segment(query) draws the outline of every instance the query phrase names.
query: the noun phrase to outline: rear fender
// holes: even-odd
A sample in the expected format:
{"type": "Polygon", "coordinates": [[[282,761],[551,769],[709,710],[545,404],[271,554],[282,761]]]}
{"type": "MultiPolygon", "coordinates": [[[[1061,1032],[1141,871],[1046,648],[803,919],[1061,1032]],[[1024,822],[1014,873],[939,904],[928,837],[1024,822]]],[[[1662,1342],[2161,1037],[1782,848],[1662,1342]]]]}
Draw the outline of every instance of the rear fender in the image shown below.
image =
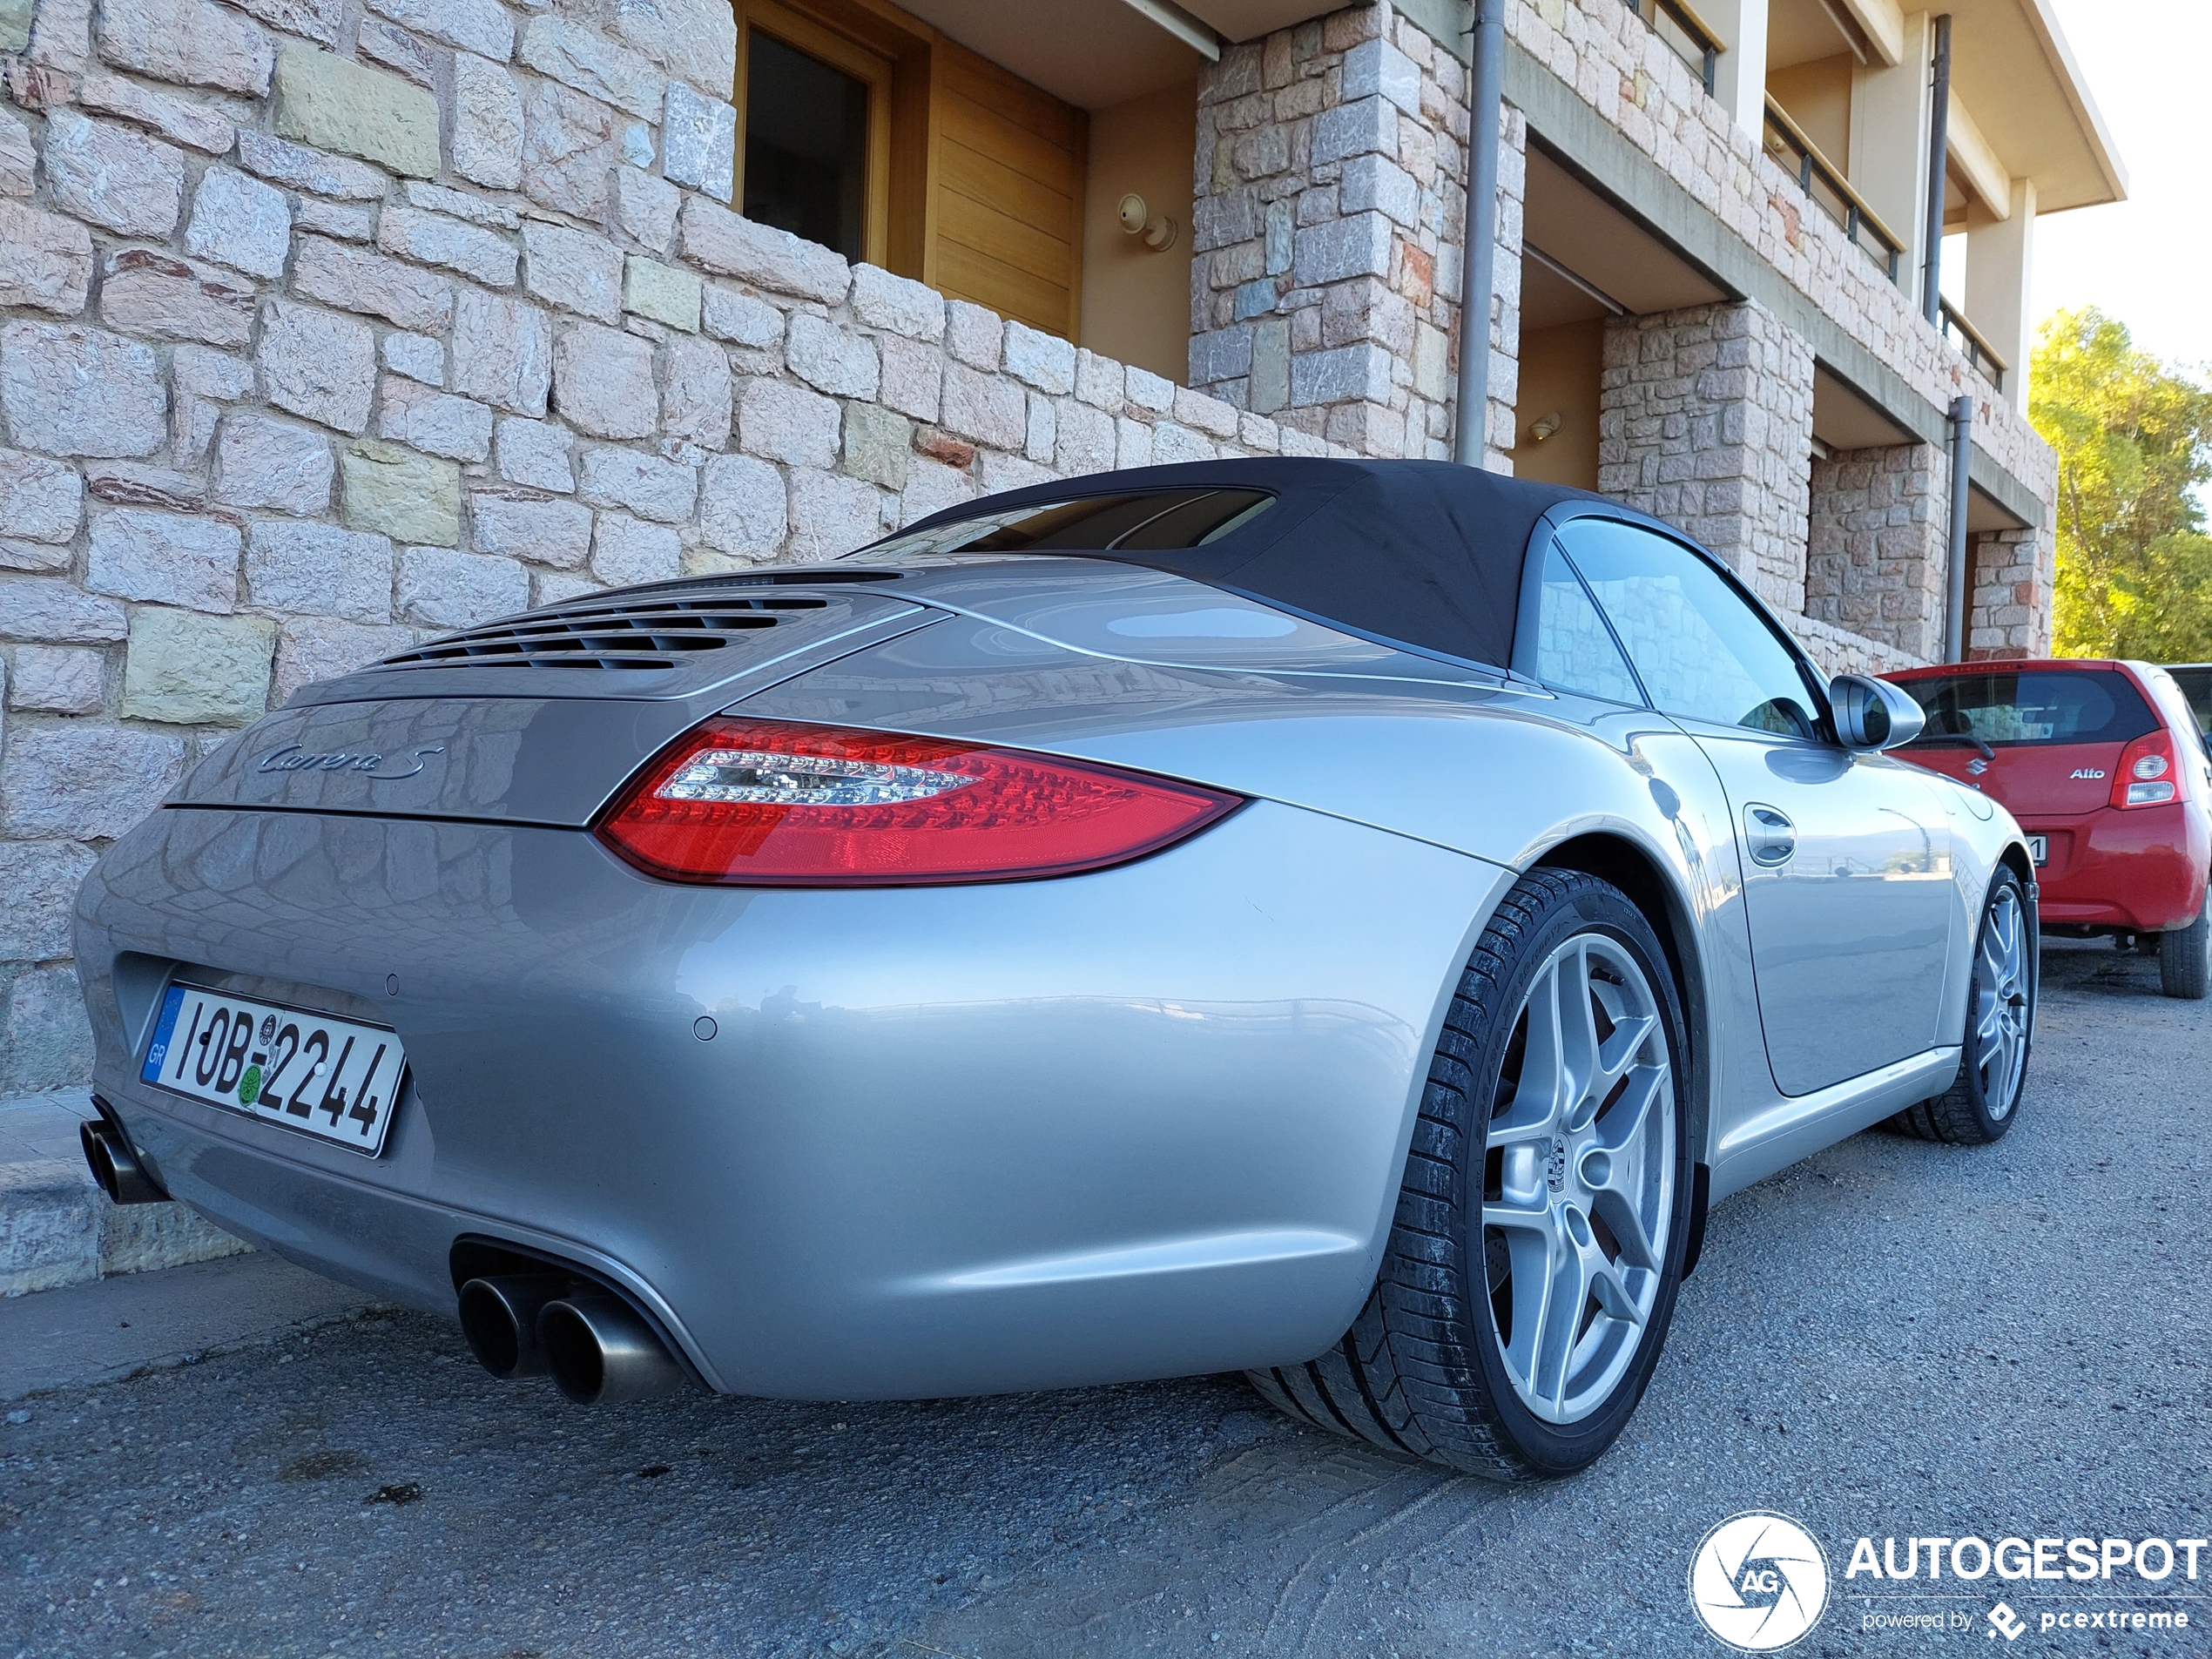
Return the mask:
{"type": "MultiPolygon", "coordinates": [[[[981,618],[954,617],[934,627],[860,651],[744,700],[748,715],[876,727],[1014,746],[1146,771],[1327,813],[1525,871],[1572,846],[1609,840],[1632,850],[1665,892],[1667,914],[1653,920],[1680,953],[1684,1004],[1696,1027],[1690,1089],[1696,1146],[1706,1145],[1733,1076],[1765,1080],[1731,817],[1709,760],[1663,716],[1525,686],[1217,670],[1126,661],[1082,652],[981,618]]],[[[1488,922],[1488,910],[1469,918],[1463,962],[1488,922]]],[[[1440,1029],[1447,986],[1429,1035],[1440,1029]]]]}

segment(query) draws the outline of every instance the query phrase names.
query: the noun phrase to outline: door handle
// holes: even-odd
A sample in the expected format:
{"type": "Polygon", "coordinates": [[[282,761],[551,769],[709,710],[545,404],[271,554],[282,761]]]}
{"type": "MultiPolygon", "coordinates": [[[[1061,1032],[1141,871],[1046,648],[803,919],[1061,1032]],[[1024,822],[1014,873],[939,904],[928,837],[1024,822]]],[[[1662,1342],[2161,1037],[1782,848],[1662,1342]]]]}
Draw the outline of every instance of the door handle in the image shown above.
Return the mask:
{"type": "Polygon", "coordinates": [[[1757,803],[1747,806],[1743,810],[1746,845],[1752,863],[1769,869],[1786,863],[1795,853],[1797,829],[1787,815],[1770,806],[1757,803]]]}

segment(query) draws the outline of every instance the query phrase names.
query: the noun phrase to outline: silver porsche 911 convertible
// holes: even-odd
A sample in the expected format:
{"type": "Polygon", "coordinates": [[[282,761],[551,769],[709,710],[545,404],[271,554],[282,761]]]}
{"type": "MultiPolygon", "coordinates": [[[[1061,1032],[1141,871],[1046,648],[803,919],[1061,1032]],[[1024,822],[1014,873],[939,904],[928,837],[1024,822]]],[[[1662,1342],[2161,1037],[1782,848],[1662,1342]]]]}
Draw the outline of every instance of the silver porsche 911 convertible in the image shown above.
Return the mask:
{"type": "Polygon", "coordinates": [[[678,1387],[836,1399],[973,1394],[1243,1369],[1284,1410],[1379,1446],[1504,1479],[1571,1472],[1610,1444],[1644,1391],[1713,1201],[1878,1120],[1953,1143],[2000,1136],[2020,1103],[2036,997],[2034,869],[2014,822],[1984,796],[1885,755],[1920,730],[1918,705],[1875,680],[1824,677],[1723,567],[1662,525],[1595,497],[1438,464],[1242,461],[1106,475],[973,502],[833,564],[691,578],[589,597],[438,640],[300,694],[199,766],[168,804],[108,852],[82,890],[78,948],[98,1048],[92,1166],[119,1200],[174,1198],[319,1271],[459,1319],[486,1367],[595,1402],[678,1387]]]}

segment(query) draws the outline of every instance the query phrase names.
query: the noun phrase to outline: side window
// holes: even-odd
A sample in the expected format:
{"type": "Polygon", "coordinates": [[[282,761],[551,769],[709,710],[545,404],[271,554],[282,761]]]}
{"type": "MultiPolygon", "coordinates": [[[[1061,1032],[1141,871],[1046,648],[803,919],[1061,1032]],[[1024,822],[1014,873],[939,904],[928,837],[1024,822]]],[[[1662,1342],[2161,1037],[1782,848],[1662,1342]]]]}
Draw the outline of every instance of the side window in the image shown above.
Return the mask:
{"type": "Polygon", "coordinates": [[[1554,542],[1546,556],[1539,610],[1537,678],[1549,686],[1614,702],[1641,706],[1644,698],[1616,644],[1583,586],[1554,542]]]}
{"type": "Polygon", "coordinates": [[[1802,738],[1816,735],[1813,698],[1792,654],[1765,622],[1714,569],[1680,544],[1633,526],[1602,520],[1576,520],[1561,529],[1561,539],[1622,641],[1655,705],[1663,711],[1701,721],[1802,738]]]}

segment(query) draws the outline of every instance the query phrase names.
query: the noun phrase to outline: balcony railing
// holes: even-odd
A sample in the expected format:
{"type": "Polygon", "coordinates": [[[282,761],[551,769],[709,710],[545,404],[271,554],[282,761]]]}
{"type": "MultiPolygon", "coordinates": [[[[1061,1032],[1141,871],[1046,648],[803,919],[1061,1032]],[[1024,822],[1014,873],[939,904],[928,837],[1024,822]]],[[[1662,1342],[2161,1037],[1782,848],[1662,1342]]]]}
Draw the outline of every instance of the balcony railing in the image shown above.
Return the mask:
{"type": "Polygon", "coordinates": [[[1841,174],[1770,96],[1766,102],[1764,144],[1768,155],[1794,177],[1808,198],[1844,230],[1847,239],[1867,253],[1894,284],[1899,280],[1903,243],[1859,198],[1841,174]]]}
{"type": "Polygon", "coordinates": [[[1683,0],[1625,0],[1628,9],[1642,18],[1668,46],[1701,77],[1705,91],[1710,96],[1716,90],[1718,57],[1723,49],[1718,38],[1683,0]]]}
{"type": "Polygon", "coordinates": [[[1965,357],[1969,366],[1988,381],[1993,391],[2002,393],[2007,365],[1966,318],[1946,300],[1940,303],[1941,328],[1946,340],[1965,357]]]}

